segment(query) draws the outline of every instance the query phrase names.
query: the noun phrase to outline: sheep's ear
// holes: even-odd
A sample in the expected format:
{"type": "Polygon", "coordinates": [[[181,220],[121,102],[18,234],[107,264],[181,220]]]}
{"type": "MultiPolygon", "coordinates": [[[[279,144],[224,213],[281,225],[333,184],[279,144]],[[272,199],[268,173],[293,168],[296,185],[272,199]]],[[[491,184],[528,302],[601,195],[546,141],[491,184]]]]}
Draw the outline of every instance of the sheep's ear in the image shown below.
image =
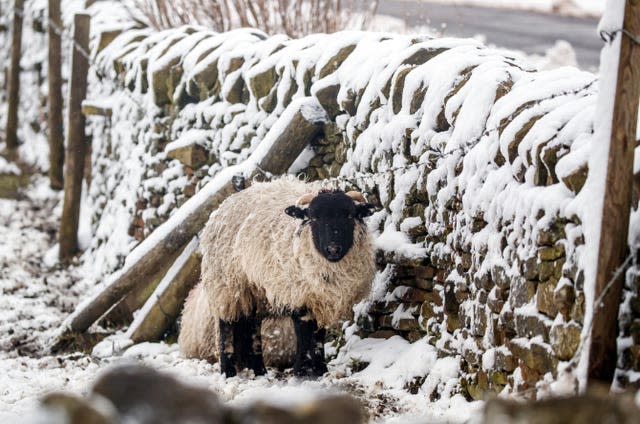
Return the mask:
{"type": "Polygon", "coordinates": [[[369,203],[364,203],[366,204],[360,204],[356,205],[356,216],[359,220],[364,218],[372,215],[374,211],[375,207],[373,204],[369,203]]]}
{"type": "Polygon", "coordinates": [[[304,219],[308,217],[308,209],[304,208],[304,209],[294,205],[287,207],[284,212],[288,215],[295,218],[300,219],[304,219]]]}

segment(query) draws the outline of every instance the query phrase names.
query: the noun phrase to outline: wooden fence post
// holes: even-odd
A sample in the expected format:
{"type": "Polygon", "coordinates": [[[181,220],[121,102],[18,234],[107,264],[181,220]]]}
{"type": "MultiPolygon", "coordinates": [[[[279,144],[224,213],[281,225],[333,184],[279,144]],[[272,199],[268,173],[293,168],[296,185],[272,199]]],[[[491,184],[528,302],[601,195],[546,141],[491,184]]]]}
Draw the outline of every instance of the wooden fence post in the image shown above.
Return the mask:
{"type": "MultiPolygon", "coordinates": [[[[628,248],[627,239],[633,181],[633,166],[638,107],[640,92],[640,45],[636,44],[629,35],[640,36],[640,2],[633,0],[626,0],[625,5],[623,31],[616,35],[622,37],[618,65],[618,71],[606,178],[599,249],[596,276],[595,299],[598,299],[618,268],[624,263],[628,248]]],[[[617,325],[619,308],[624,280],[623,272],[612,286],[608,288],[601,303],[594,306],[591,343],[589,357],[588,382],[603,381],[610,383],[613,379],[617,358],[617,348],[616,343],[618,332],[617,325]]]]}
{"type": "Polygon", "coordinates": [[[85,134],[85,118],[82,112],[82,101],[86,98],[87,80],[89,65],[87,54],[89,42],[90,18],[89,14],[76,14],[74,18],[74,45],[72,49],[71,76],[70,80],[66,162],[64,185],[64,199],[59,238],[59,256],[61,261],[68,262],[78,250],[77,241],[77,236],[82,188],[84,162],[87,149],[87,142],[85,134]]]}
{"type": "Polygon", "coordinates": [[[17,130],[18,124],[19,95],[20,83],[20,63],[22,40],[23,12],[24,6],[24,0],[14,0],[14,9],[13,18],[10,73],[8,84],[8,110],[6,128],[6,146],[8,151],[15,151],[18,146],[17,130]]]}
{"type": "Polygon", "coordinates": [[[49,155],[50,163],[49,172],[50,186],[55,189],[63,189],[63,183],[64,146],[63,123],[63,109],[61,63],[61,35],[62,25],[60,7],[60,0],[48,0],[48,17],[49,21],[48,28],[48,99],[49,155]]]}

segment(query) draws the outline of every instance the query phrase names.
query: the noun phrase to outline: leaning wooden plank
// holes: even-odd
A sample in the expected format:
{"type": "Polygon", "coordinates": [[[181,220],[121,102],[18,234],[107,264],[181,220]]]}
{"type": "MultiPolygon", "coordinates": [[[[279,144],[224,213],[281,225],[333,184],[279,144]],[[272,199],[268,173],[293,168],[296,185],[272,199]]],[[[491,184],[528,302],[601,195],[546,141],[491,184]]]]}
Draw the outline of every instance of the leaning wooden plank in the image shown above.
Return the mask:
{"type": "Polygon", "coordinates": [[[175,321],[188,294],[200,277],[200,265],[201,257],[198,250],[198,240],[195,236],[168,271],[156,289],[144,305],[138,312],[133,322],[125,335],[136,343],[159,340],[170,325],[175,321]]]}
{"type": "Polygon", "coordinates": [[[99,326],[115,328],[128,325],[133,321],[133,313],[143,306],[160,283],[176,259],[181,252],[180,248],[170,256],[166,260],[153,274],[150,273],[144,285],[140,284],[133,288],[98,321],[99,326]]]}
{"type": "Polygon", "coordinates": [[[211,213],[227,197],[235,192],[233,181],[234,177],[241,176],[249,180],[262,172],[279,175],[285,173],[306,146],[317,137],[322,130],[322,125],[327,119],[326,114],[315,98],[307,97],[292,102],[274,124],[260,144],[247,160],[238,165],[224,169],[194,196],[190,199],[167,221],[159,227],[129,254],[123,268],[109,277],[106,286],[91,298],[79,305],[63,324],[52,342],[51,350],[55,352],[65,348],[68,344],[73,342],[74,335],[85,331],[126,294],[138,285],[146,284],[148,275],[158,268],[170,255],[182,247],[201,230],[211,213]]]}

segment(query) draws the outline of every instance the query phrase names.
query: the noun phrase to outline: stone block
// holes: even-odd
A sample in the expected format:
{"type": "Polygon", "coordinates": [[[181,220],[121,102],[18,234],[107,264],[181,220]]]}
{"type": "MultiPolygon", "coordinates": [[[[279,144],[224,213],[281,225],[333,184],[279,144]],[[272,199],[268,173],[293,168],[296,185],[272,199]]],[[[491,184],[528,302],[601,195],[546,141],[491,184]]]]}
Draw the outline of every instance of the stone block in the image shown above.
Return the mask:
{"type": "Polygon", "coordinates": [[[119,422],[115,409],[109,402],[104,400],[102,404],[70,394],[58,392],[53,392],[45,395],[41,400],[41,409],[40,414],[47,414],[52,417],[55,416],[64,417],[64,422],[70,424],[114,424],[119,422]]]}
{"type": "Polygon", "coordinates": [[[396,331],[386,329],[388,330],[379,330],[372,333],[367,337],[373,338],[386,339],[387,339],[398,335],[396,331]]]}
{"type": "Polygon", "coordinates": [[[500,315],[499,321],[498,322],[499,326],[499,330],[503,332],[506,338],[513,338],[516,334],[516,325],[514,313],[510,310],[505,311],[503,310],[500,315]]]}
{"type": "Polygon", "coordinates": [[[336,71],[339,67],[347,58],[351,54],[355,48],[357,44],[352,44],[341,48],[337,53],[324,63],[319,71],[318,75],[319,79],[323,78],[328,75],[336,71]]]}
{"type": "Polygon", "coordinates": [[[12,199],[19,198],[22,191],[29,183],[31,175],[23,172],[19,174],[10,173],[0,174],[0,198],[10,198],[12,199]]]}
{"type": "Polygon", "coordinates": [[[379,318],[379,324],[380,328],[385,329],[392,329],[402,331],[409,331],[418,330],[420,327],[417,318],[403,318],[399,319],[394,322],[392,315],[384,315],[379,318]]]}
{"type": "Polygon", "coordinates": [[[536,293],[536,308],[541,312],[554,319],[558,312],[558,309],[554,300],[555,298],[555,289],[558,281],[552,278],[546,281],[538,283],[536,293]]]}
{"type": "Polygon", "coordinates": [[[470,328],[473,335],[477,337],[481,337],[484,336],[487,329],[487,310],[485,306],[478,304],[473,304],[473,313],[472,320],[470,328]]]}
{"type": "Polygon", "coordinates": [[[261,99],[271,93],[276,84],[278,77],[275,67],[271,67],[250,77],[249,80],[249,89],[254,98],[261,99]]]}
{"type": "Polygon", "coordinates": [[[452,334],[456,330],[462,328],[462,323],[460,317],[456,314],[450,314],[446,316],[446,322],[447,332],[452,334]]]}
{"type": "Polygon", "coordinates": [[[362,314],[358,316],[356,323],[360,329],[361,331],[368,332],[372,332],[375,330],[374,326],[374,322],[371,316],[367,314],[362,314]]]}
{"type": "Polygon", "coordinates": [[[501,348],[495,350],[495,357],[494,364],[496,369],[504,371],[510,373],[514,371],[517,365],[517,361],[513,354],[509,350],[505,348],[501,348]]]}
{"type": "Polygon", "coordinates": [[[548,280],[550,278],[560,279],[562,275],[562,269],[566,258],[561,258],[554,261],[547,261],[538,263],[539,280],[542,281],[548,280]]]}
{"type": "Polygon", "coordinates": [[[540,315],[524,315],[517,312],[514,315],[516,326],[516,333],[518,337],[531,338],[538,336],[542,336],[543,340],[548,343],[549,341],[549,334],[551,325],[551,321],[540,315]]]}
{"type": "Polygon", "coordinates": [[[413,343],[424,338],[425,334],[420,330],[414,330],[408,332],[405,337],[410,343],[413,343]]]}
{"type": "Polygon", "coordinates": [[[400,290],[397,293],[396,298],[402,302],[417,303],[427,301],[434,303],[435,305],[442,306],[442,299],[437,292],[431,292],[413,287],[406,286],[402,286],[400,290]]]}
{"type": "Polygon", "coordinates": [[[557,370],[558,360],[552,350],[548,345],[522,339],[517,339],[506,343],[509,349],[517,359],[521,361],[528,369],[526,371],[532,370],[538,375],[528,379],[523,375],[526,382],[538,382],[539,376],[550,372],[555,375],[557,370]]]}
{"type": "Polygon", "coordinates": [[[524,402],[520,399],[495,398],[487,402],[484,411],[483,424],[498,423],[526,423],[565,424],[600,423],[608,423],[629,424],[638,422],[640,412],[632,397],[627,394],[609,394],[609,390],[603,391],[591,388],[585,394],[566,396],[553,396],[524,402]]]}
{"type": "Polygon", "coordinates": [[[560,177],[565,186],[571,190],[574,194],[578,194],[581,190],[585,183],[588,173],[588,164],[583,165],[567,175],[560,177]]]}
{"type": "Polygon", "coordinates": [[[407,76],[415,67],[410,66],[408,67],[402,68],[397,71],[393,78],[392,90],[390,96],[392,107],[393,113],[397,114],[401,111],[402,105],[402,98],[404,87],[404,82],[407,76]]]}
{"type": "Polygon", "coordinates": [[[314,94],[323,108],[331,119],[335,119],[335,117],[341,113],[340,105],[337,102],[337,96],[340,89],[340,85],[336,83],[337,84],[328,85],[321,88],[317,90],[314,94]]]}
{"type": "Polygon", "coordinates": [[[239,75],[237,75],[235,80],[226,92],[222,93],[223,97],[231,104],[239,104],[237,103],[247,104],[250,98],[248,90],[246,86],[245,80],[239,75]]]}
{"type": "Polygon", "coordinates": [[[630,325],[630,334],[635,345],[640,345],[640,319],[636,318],[634,319],[633,319],[630,325]]]}
{"type": "Polygon", "coordinates": [[[455,285],[452,283],[447,283],[444,287],[444,310],[446,314],[456,314],[457,316],[459,305],[456,299],[455,292],[455,285]]]}
{"type": "Polygon", "coordinates": [[[564,224],[555,221],[548,228],[540,229],[536,237],[536,241],[538,245],[552,246],[558,241],[566,238],[565,228],[564,224]]]}
{"type": "Polygon", "coordinates": [[[209,154],[207,150],[202,146],[196,143],[192,143],[187,145],[178,147],[167,151],[167,157],[170,159],[175,159],[179,161],[183,164],[192,168],[198,168],[207,162],[209,154]]]}
{"type": "Polygon", "coordinates": [[[506,270],[500,266],[496,266],[491,269],[491,280],[499,287],[503,289],[510,289],[512,282],[512,278],[508,276],[506,270]]]}
{"type": "Polygon", "coordinates": [[[536,281],[526,280],[522,278],[515,278],[509,290],[509,303],[512,309],[523,306],[531,301],[535,295],[536,291],[536,281]]]}
{"type": "Polygon", "coordinates": [[[538,248],[538,257],[540,261],[554,261],[565,256],[565,249],[564,244],[560,243],[556,243],[555,245],[551,246],[545,246],[538,248]]]}
{"type": "Polygon", "coordinates": [[[575,288],[570,284],[561,284],[554,290],[554,294],[553,301],[557,309],[563,316],[565,320],[570,320],[571,311],[575,304],[576,297],[575,288]]]}
{"type": "Polygon", "coordinates": [[[577,350],[580,343],[581,327],[574,322],[568,323],[556,324],[552,326],[550,334],[550,340],[551,346],[556,355],[559,359],[564,361],[569,360],[573,357],[577,350]]]}
{"type": "Polygon", "coordinates": [[[430,279],[422,279],[416,278],[413,282],[412,286],[413,285],[421,289],[429,291],[433,291],[433,290],[435,286],[435,281],[430,279]]]}
{"type": "Polygon", "coordinates": [[[537,280],[539,276],[539,266],[538,262],[537,257],[534,256],[525,260],[520,263],[520,269],[523,276],[528,280],[537,280]]]}
{"type": "Polygon", "coordinates": [[[396,301],[375,301],[370,308],[370,312],[378,314],[390,314],[394,312],[398,307],[400,303],[396,301]]]}
{"type": "Polygon", "coordinates": [[[489,294],[487,300],[487,306],[493,313],[498,314],[501,312],[505,302],[500,296],[499,290],[496,286],[489,294]]]}
{"type": "Polygon", "coordinates": [[[578,293],[572,307],[571,311],[570,318],[575,321],[582,324],[584,322],[585,304],[585,298],[583,293],[578,293]]]}

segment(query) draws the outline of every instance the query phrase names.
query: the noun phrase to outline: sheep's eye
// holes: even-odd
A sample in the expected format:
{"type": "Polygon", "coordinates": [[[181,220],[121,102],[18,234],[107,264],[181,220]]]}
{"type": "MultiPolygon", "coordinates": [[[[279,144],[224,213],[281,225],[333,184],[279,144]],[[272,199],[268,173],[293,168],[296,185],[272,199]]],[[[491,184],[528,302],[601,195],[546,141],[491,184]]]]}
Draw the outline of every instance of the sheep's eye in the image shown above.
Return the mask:
{"type": "Polygon", "coordinates": [[[347,217],[349,219],[353,219],[354,218],[353,214],[348,214],[347,217]]]}

